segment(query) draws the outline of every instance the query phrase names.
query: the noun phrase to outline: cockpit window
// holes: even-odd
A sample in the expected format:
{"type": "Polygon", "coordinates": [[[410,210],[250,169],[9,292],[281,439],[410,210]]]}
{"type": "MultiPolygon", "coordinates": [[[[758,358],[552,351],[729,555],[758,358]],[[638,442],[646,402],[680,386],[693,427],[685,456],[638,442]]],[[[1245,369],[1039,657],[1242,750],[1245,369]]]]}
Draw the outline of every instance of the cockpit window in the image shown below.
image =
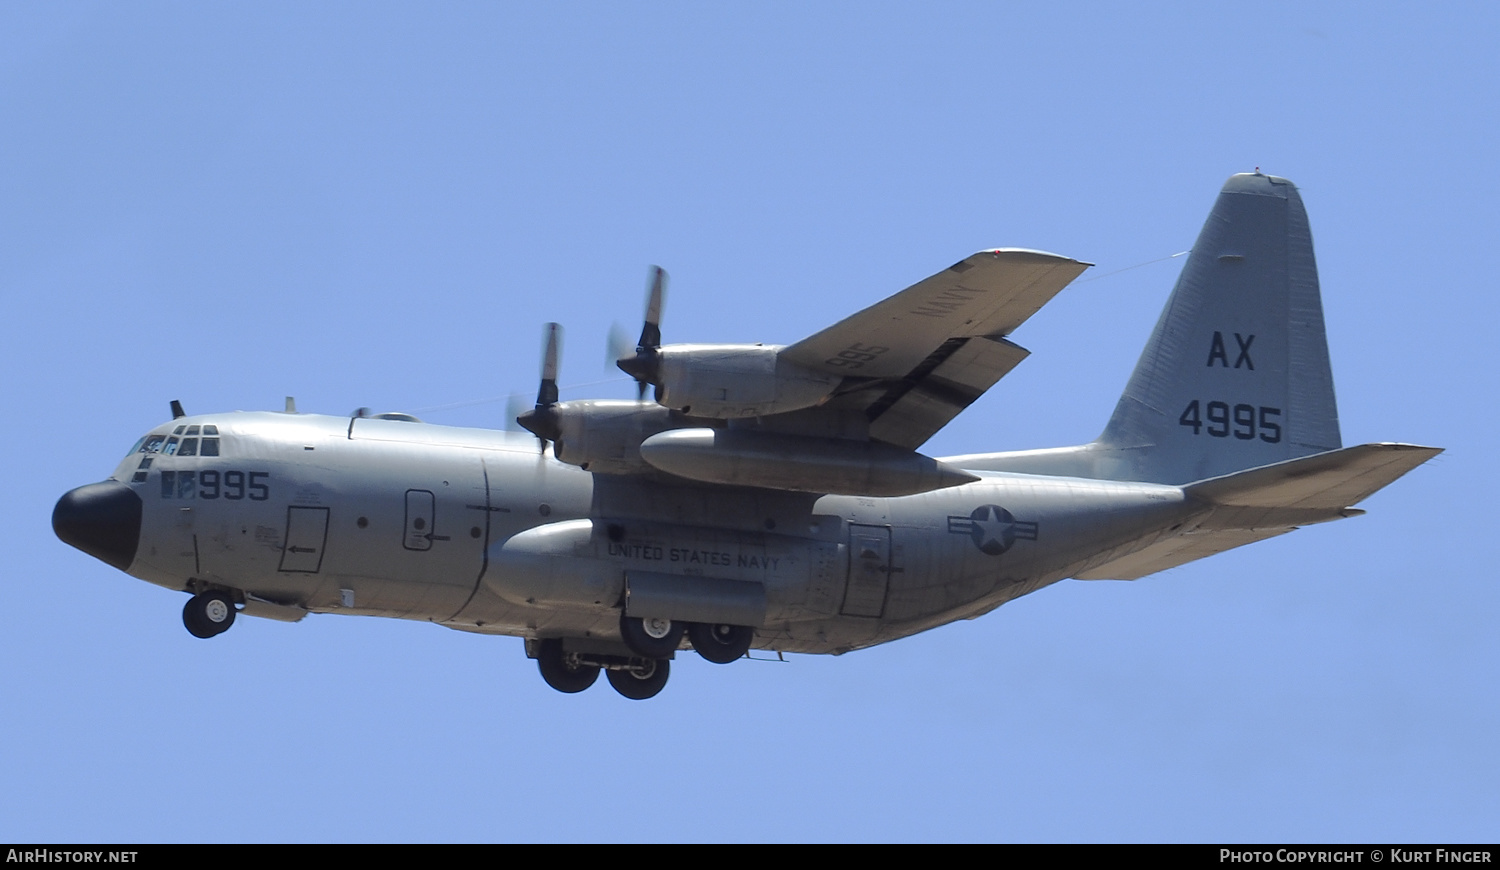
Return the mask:
{"type": "Polygon", "coordinates": [[[128,455],[138,452],[147,439],[144,436],[138,440],[128,453],[128,455]]]}
{"type": "Polygon", "coordinates": [[[183,434],[185,427],[184,425],[179,425],[173,430],[173,434],[179,435],[183,434]]]}
{"type": "Polygon", "coordinates": [[[146,436],[139,441],[132,452],[137,453],[185,457],[201,456],[208,457],[220,456],[220,440],[217,425],[176,426],[177,433],[184,433],[184,438],[177,435],[155,434],[146,436]],[[196,437],[200,431],[205,437],[196,437]]]}

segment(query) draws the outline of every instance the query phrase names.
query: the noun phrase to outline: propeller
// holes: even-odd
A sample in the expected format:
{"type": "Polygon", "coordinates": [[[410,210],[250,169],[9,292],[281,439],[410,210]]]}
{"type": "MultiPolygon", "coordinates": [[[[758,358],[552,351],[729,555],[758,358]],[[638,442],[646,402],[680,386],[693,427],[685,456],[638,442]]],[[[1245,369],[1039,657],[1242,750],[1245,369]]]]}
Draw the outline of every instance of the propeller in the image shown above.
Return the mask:
{"type": "Polygon", "coordinates": [[[605,368],[607,369],[615,365],[618,360],[627,356],[633,356],[635,344],[630,340],[624,327],[617,321],[611,323],[607,335],[605,353],[605,368]]]}
{"type": "Polygon", "coordinates": [[[636,380],[638,387],[638,400],[644,400],[647,384],[660,386],[661,338],[660,323],[665,289],[667,281],[667,273],[658,266],[652,266],[648,278],[648,296],[644,325],[633,356],[624,356],[617,360],[617,366],[636,380]]]}
{"type": "Polygon", "coordinates": [[[542,452],[545,452],[547,441],[556,442],[561,436],[560,417],[556,409],[559,397],[557,378],[561,326],[555,322],[545,325],[545,347],[542,365],[542,377],[534,408],[519,415],[516,419],[521,426],[538,437],[542,452]]]}
{"type": "Polygon", "coordinates": [[[518,421],[519,416],[527,410],[524,404],[524,395],[517,393],[511,393],[506,398],[506,406],[504,418],[505,422],[505,428],[509,431],[521,431],[518,421]]]}

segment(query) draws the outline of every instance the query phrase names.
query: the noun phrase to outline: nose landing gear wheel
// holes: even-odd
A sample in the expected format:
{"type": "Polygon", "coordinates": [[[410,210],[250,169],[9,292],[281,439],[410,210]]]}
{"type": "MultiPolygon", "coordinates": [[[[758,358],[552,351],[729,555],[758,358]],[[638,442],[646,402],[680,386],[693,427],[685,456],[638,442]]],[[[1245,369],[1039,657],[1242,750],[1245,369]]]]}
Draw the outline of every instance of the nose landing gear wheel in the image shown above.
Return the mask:
{"type": "Polygon", "coordinates": [[[581,664],[575,656],[570,656],[565,653],[560,639],[548,639],[541,642],[537,658],[538,667],[545,682],[555,690],[565,693],[577,693],[585,690],[594,684],[599,674],[599,667],[581,664]]]}
{"type": "Polygon", "coordinates": [[[746,655],[753,640],[754,632],[751,627],[722,624],[710,624],[694,623],[688,627],[688,636],[695,650],[705,659],[713,663],[726,664],[734,661],[746,655]]]}
{"type": "Polygon", "coordinates": [[[631,650],[643,657],[655,659],[665,659],[673,655],[681,643],[686,627],[682,622],[656,617],[641,618],[628,616],[622,613],[620,630],[622,637],[631,650]]]}
{"type": "Polygon", "coordinates": [[[665,685],[669,676],[670,662],[665,659],[647,659],[634,667],[608,671],[607,678],[613,688],[624,697],[635,700],[644,700],[653,697],[660,692],[665,685]]]}
{"type": "Polygon", "coordinates": [[[235,619],[236,611],[233,601],[228,594],[221,591],[211,591],[192,596],[185,605],[183,611],[183,622],[189,632],[199,638],[210,638],[222,633],[232,626],[235,619]]]}

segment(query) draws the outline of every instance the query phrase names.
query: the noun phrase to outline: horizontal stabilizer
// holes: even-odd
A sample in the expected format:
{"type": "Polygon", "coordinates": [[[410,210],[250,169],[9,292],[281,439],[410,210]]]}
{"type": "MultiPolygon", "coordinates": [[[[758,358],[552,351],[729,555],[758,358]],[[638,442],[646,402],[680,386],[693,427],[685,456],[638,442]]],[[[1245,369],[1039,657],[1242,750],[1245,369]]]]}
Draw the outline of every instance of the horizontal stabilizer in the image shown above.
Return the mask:
{"type": "Polygon", "coordinates": [[[1352,507],[1440,452],[1440,448],[1382,442],[1335,450],[1196,482],[1183,487],[1188,498],[1207,504],[1209,511],[1181,534],[1157,542],[1145,548],[1078,573],[1077,580],[1132,580],[1251,543],[1290,532],[1300,525],[1329,521],[1364,513],[1352,507]]]}
{"type": "Polygon", "coordinates": [[[1336,519],[1346,515],[1345,511],[1438,453],[1442,449],[1395,443],[1377,443],[1335,450],[1205,480],[1184,487],[1185,493],[1192,498],[1219,505],[1205,525],[1212,528],[1264,528],[1296,525],[1336,519]]]}

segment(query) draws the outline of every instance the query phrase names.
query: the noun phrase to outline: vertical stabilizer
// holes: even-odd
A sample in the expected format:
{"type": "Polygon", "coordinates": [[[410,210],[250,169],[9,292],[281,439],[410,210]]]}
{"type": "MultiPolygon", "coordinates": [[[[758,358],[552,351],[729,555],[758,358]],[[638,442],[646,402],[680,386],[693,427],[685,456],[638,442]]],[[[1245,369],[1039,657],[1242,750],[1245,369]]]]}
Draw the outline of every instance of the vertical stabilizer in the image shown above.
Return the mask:
{"type": "Polygon", "coordinates": [[[1338,448],[1341,442],[1309,223],[1296,187],[1285,179],[1255,173],[1235,175],[1224,185],[1149,341],[1103,434],[1091,448],[1101,477],[1180,484],[1338,448]]]}

